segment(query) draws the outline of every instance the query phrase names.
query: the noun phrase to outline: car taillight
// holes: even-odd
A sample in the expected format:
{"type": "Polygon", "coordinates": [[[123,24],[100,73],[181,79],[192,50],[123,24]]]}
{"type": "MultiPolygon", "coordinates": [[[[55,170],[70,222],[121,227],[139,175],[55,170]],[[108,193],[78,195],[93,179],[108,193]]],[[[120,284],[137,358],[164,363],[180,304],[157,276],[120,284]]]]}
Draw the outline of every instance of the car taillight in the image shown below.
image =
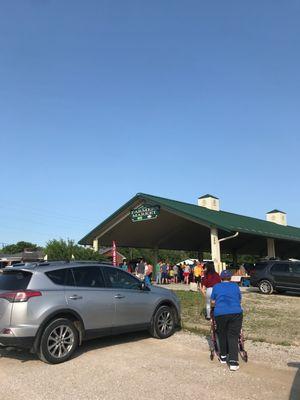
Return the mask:
{"type": "Polygon", "coordinates": [[[5,299],[12,303],[17,302],[27,302],[30,298],[40,296],[42,296],[42,293],[38,291],[24,290],[22,291],[14,291],[2,293],[0,295],[0,299],[5,299]]]}

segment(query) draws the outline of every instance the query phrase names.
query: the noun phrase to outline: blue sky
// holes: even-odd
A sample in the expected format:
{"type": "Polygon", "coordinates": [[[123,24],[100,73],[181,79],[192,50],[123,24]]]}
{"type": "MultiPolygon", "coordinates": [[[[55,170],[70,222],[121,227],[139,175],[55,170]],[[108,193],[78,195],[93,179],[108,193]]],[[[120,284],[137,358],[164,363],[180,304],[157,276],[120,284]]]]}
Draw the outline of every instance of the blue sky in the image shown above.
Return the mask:
{"type": "Polygon", "coordinates": [[[143,192],[194,203],[199,195],[211,193],[221,198],[221,209],[262,218],[270,209],[279,208],[287,212],[289,225],[300,226],[299,200],[300,90],[300,3],[296,1],[215,1],[211,2],[187,1],[77,0],[3,0],[1,4],[0,25],[0,135],[1,160],[0,242],[10,243],[20,240],[28,240],[42,244],[54,237],[79,239],[136,193],[143,192]]]}

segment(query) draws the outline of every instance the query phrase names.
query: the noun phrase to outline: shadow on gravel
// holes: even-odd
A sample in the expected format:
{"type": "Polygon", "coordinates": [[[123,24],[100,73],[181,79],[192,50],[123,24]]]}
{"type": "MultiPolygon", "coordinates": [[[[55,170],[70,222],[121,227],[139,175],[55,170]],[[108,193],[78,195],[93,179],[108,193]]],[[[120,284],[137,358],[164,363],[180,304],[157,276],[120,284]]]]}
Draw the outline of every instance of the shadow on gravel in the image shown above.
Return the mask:
{"type": "Polygon", "coordinates": [[[8,347],[6,348],[0,348],[0,359],[3,358],[8,358],[18,360],[22,362],[32,361],[34,360],[38,360],[38,358],[35,354],[31,354],[28,350],[21,349],[17,349],[12,347],[8,347]]]}
{"type": "Polygon", "coordinates": [[[76,358],[87,352],[98,349],[130,343],[142,340],[151,338],[150,334],[146,331],[144,332],[131,333],[121,334],[116,336],[112,336],[94,339],[85,342],[79,347],[75,353],[72,358],[76,358]]]}
{"type": "Polygon", "coordinates": [[[300,398],[300,363],[295,362],[291,362],[287,364],[289,367],[298,368],[291,388],[289,400],[299,400],[300,398]]]}
{"type": "MultiPolygon", "coordinates": [[[[141,332],[133,333],[127,333],[114,336],[104,337],[90,340],[85,342],[77,349],[72,357],[72,359],[79,357],[83,354],[90,351],[107,347],[112,346],[116,346],[124,344],[138,341],[151,338],[150,334],[146,331],[141,332]]],[[[37,355],[33,354],[26,350],[19,349],[13,348],[0,348],[0,358],[9,358],[25,362],[29,361],[38,360],[37,355]]]]}

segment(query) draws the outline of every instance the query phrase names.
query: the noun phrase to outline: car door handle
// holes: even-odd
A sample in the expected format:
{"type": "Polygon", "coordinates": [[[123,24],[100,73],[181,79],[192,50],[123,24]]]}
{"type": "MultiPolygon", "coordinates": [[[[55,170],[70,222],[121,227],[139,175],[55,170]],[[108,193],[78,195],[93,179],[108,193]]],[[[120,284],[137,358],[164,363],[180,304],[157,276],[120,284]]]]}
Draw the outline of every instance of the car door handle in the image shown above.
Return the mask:
{"type": "Polygon", "coordinates": [[[81,296],[77,295],[73,295],[69,297],[69,299],[74,300],[78,300],[84,298],[81,296]]]}
{"type": "Polygon", "coordinates": [[[114,296],[114,298],[119,299],[125,298],[125,296],[120,294],[118,294],[114,296]]]}

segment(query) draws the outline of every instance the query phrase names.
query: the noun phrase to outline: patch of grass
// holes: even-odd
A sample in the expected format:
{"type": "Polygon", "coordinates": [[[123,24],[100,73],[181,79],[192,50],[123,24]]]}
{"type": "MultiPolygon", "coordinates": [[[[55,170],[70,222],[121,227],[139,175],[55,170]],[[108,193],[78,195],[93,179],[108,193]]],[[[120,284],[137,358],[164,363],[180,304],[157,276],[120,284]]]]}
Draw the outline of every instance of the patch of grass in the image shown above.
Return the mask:
{"type": "Polygon", "coordinates": [[[183,322],[182,327],[183,329],[196,334],[206,336],[209,334],[210,330],[200,326],[195,325],[195,326],[190,325],[188,324],[184,324],[183,322]]]}
{"type": "MultiPolygon", "coordinates": [[[[279,296],[275,295],[269,296],[265,296],[259,293],[243,293],[243,304],[244,315],[243,328],[246,339],[250,339],[254,341],[278,344],[283,346],[300,345],[298,322],[300,319],[300,304],[299,297],[279,296]]],[[[182,328],[198,334],[208,335],[210,328],[210,323],[205,320],[205,299],[201,292],[176,291],[177,296],[180,298],[182,310],[182,328]]]]}
{"type": "Polygon", "coordinates": [[[291,346],[291,344],[290,343],[286,341],[282,341],[282,342],[277,343],[283,346],[291,346]]]}

